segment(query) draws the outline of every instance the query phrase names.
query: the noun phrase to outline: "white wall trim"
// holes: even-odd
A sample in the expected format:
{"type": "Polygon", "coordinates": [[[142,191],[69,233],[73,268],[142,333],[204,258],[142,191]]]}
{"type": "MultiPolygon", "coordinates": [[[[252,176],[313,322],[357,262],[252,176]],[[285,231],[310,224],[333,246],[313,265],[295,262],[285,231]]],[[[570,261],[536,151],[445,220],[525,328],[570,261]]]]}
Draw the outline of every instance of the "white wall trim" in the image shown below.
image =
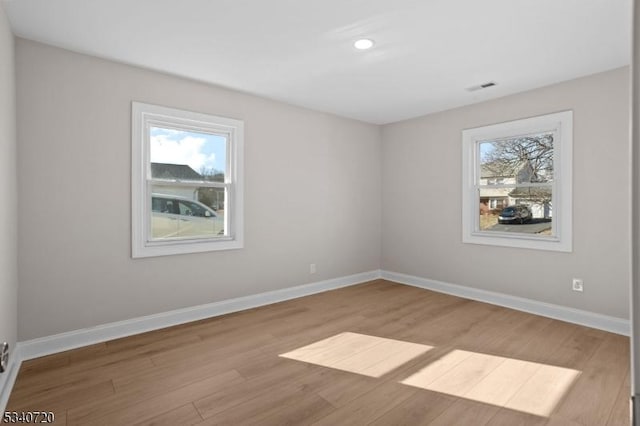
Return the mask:
{"type": "Polygon", "coordinates": [[[115,339],[257,307],[336,289],[362,283],[380,278],[399,283],[514,309],[628,336],[630,332],[630,322],[624,319],[499,293],[388,271],[373,270],[368,272],[247,296],[121,321],[44,337],[18,343],[13,355],[14,365],[22,361],[115,339]]]}
{"type": "Polygon", "coordinates": [[[4,413],[7,404],[18,374],[22,361],[20,346],[19,342],[13,349],[10,354],[8,369],[0,375],[0,414],[4,413]]]}
{"type": "Polygon", "coordinates": [[[97,326],[30,340],[19,343],[22,360],[27,360],[84,346],[186,323],[270,304],[358,284],[380,278],[380,270],[371,271],[293,287],[196,306],[97,326]]]}
{"type": "Polygon", "coordinates": [[[391,281],[412,286],[488,303],[526,312],[589,327],[627,336],[630,336],[630,321],[625,319],[603,315],[586,311],[509,295],[428,279],[405,274],[382,270],[381,278],[391,281]]]}
{"type": "Polygon", "coordinates": [[[573,111],[569,110],[463,130],[462,135],[463,148],[462,169],[462,242],[466,243],[567,252],[572,252],[572,177],[573,111]],[[503,138],[511,139],[520,135],[552,133],[554,138],[553,160],[554,170],[554,180],[549,184],[552,188],[552,203],[553,209],[552,236],[544,236],[511,232],[481,231],[479,221],[479,202],[478,191],[486,185],[480,185],[480,143],[503,138]]]}
{"type": "MultiPolygon", "coordinates": [[[[244,150],[244,122],[240,120],[138,102],[133,101],[132,106],[131,125],[132,143],[131,201],[132,227],[132,258],[138,258],[211,251],[238,249],[244,247],[244,206],[243,178],[244,150]],[[159,239],[154,240],[150,234],[152,184],[161,184],[150,175],[150,130],[151,126],[189,131],[215,134],[226,137],[227,151],[225,181],[225,235],[221,237],[173,240],[159,239]]],[[[176,184],[197,189],[196,183],[177,182],[176,184]]]]}

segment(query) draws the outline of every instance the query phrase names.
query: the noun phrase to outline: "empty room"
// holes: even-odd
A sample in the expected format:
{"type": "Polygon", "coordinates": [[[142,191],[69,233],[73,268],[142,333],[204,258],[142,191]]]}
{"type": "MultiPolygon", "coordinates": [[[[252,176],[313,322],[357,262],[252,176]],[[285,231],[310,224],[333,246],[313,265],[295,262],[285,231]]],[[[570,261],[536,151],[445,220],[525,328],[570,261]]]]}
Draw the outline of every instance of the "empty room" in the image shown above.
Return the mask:
{"type": "Polygon", "coordinates": [[[632,0],[446,1],[165,0],[0,0],[0,315],[0,423],[75,425],[640,425],[637,402],[640,259],[640,11],[632,0]]]}

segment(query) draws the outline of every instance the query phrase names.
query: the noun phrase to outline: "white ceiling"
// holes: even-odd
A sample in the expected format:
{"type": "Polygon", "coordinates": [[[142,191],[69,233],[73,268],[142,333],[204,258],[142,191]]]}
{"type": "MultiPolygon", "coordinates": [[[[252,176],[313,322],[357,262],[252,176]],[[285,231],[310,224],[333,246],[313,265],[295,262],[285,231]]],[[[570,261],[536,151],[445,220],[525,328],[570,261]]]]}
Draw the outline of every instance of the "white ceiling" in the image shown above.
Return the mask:
{"type": "Polygon", "coordinates": [[[158,70],[318,110],[379,124],[397,121],[530,89],[630,64],[631,0],[209,0],[3,0],[14,32],[18,36],[105,58],[158,70]],[[351,44],[360,37],[372,38],[377,43],[370,51],[356,51],[351,44]],[[471,93],[464,89],[489,81],[496,81],[498,86],[471,93]]]}

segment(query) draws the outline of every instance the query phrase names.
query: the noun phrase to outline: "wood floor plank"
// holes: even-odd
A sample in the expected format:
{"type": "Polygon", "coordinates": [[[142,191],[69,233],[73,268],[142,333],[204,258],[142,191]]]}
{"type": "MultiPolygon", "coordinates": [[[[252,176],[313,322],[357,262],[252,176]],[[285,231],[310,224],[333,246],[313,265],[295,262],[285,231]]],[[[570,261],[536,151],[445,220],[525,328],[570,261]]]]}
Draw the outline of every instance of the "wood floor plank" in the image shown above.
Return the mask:
{"type": "Polygon", "coordinates": [[[317,394],[337,408],[342,407],[359,397],[369,392],[374,387],[380,384],[378,379],[366,376],[355,374],[345,373],[337,380],[323,384],[316,388],[317,394]]]}
{"type": "Polygon", "coordinates": [[[350,332],[343,332],[317,342],[280,355],[282,357],[373,377],[379,377],[387,373],[432,349],[430,346],[350,332]]]}
{"type": "Polygon", "coordinates": [[[107,349],[107,342],[102,342],[75,349],[67,352],[70,362],[75,364],[76,363],[87,360],[91,360],[104,354],[108,352],[107,349]]]}
{"type": "Polygon", "coordinates": [[[268,393],[263,393],[257,397],[218,413],[206,419],[198,425],[285,425],[310,424],[314,419],[322,417],[334,410],[332,406],[313,392],[306,392],[298,386],[285,385],[279,387],[268,393]]]}
{"type": "Polygon", "coordinates": [[[313,423],[315,425],[321,425],[332,426],[342,424],[346,425],[365,424],[369,424],[385,414],[396,406],[409,398],[415,394],[417,390],[411,388],[394,382],[388,382],[381,386],[377,386],[369,392],[355,399],[342,407],[335,409],[332,413],[313,423]]]}
{"type": "Polygon", "coordinates": [[[203,418],[208,418],[241,405],[246,402],[273,392],[284,384],[291,386],[300,385],[301,387],[308,386],[309,381],[314,379],[320,368],[308,364],[287,362],[287,360],[279,359],[280,365],[265,371],[260,375],[253,378],[204,395],[194,401],[194,404],[203,418]]]}
{"type": "Polygon", "coordinates": [[[199,363],[212,362],[232,356],[236,353],[250,350],[261,344],[267,344],[274,339],[272,335],[266,333],[254,335],[251,340],[242,335],[228,336],[219,340],[214,339],[206,340],[196,344],[175,348],[153,355],[151,359],[154,365],[170,367],[170,366],[186,362],[195,362],[199,363]]]}
{"type": "Polygon", "coordinates": [[[306,319],[289,322],[276,328],[272,329],[273,340],[263,346],[265,353],[280,354],[291,351],[327,338],[343,332],[362,332],[362,323],[366,321],[363,317],[357,314],[345,314],[337,316],[328,316],[321,321],[306,319]]]}
{"type": "Polygon", "coordinates": [[[18,375],[7,410],[54,410],[59,425],[243,424],[280,425],[286,424],[465,425],[616,425],[628,422],[629,376],[629,338],[514,310],[381,280],[375,281],[102,343],[25,362],[18,375]],[[339,349],[326,346],[338,336],[350,336],[339,349]],[[281,354],[311,352],[310,357],[284,358],[281,354]],[[536,409],[551,411],[542,416],[536,409]]]}
{"type": "Polygon", "coordinates": [[[447,344],[456,346],[461,349],[469,348],[486,353],[491,353],[494,346],[499,344],[513,334],[513,330],[519,327],[523,320],[528,317],[521,312],[510,310],[498,309],[490,311],[476,322],[470,325],[462,332],[453,338],[448,340],[447,344]]]}
{"type": "Polygon", "coordinates": [[[52,411],[59,413],[75,406],[98,399],[106,398],[115,394],[111,380],[104,380],[96,384],[82,384],[60,391],[41,393],[15,398],[12,394],[8,403],[9,411],[52,411]]]}
{"type": "Polygon", "coordinates": [[[163,353],[174,348],[181,348],[200,343],[203,339],[195,333],[176,333],[167,331],[163,333],[155,332],[142,334],[139,339],[119,339],[113,342],[107,342],[106,349],[108,353],[117,354],[141,354],[150,357],[160,353],[163,353]]]}
{"type": "Polygon", "coordinates": [[[631,412],[630,397],[631,393],[630,384],[630,371],[628,371],[619,393],[617,397],[616,402],[607,423],[607,426],[626,425],[630,425],[631,421],[631,412]]]}
{"type": "MultiPolygon", "coordinates": [[[[33,375],[37,375],[45,371],[53,369],[57,369],[68,365],[70,361],[68,354],[65,353],[64,355],[58,354],[51,355],[29,360],[23,362],[20,369],[20,374],[23,379],[33,375]]],[[[24,380],[19,384],[17,382],[13,389],[16,389],[23,385],[24,380]]]]}
{"type": "Polygon", "coordinates": [[[128,395],[132,400],[135,394],[141,394],[150,389],[162,388],[163,389],[173,389],[207,378],[222,374],[233,369],[227,364],[214,363],[194,364],[189,365],[185,364],[168,369],[162,366],[143,370],[137,373],[133,373],[127,376],[113,379],[113,383],[116,393],[128,395]]]}
{"type": "Polygon", "coordinates": [[[508,399],[504,406],[509,409],[536,415],[547,417],[551,415],[559,402],[563,399],[574,383],[580,376],[581,372],[576,370],[545,365],[541,365],[535,372],[512,397],[508,399]]]}
{"type": "Polygon", "coordinates": [[[93,362],[83,362],[45,371],[38,375],[31,375],[24,379],[24,383],[11,394],[17,398],[36,399],[39,394],[63,393],[69,390],[85,386],[89,384],[95,384],[116,378],[127,376],[130,374],[152,368],[153,364],[150,358],[142,356],[137,356],[130,358],[119,356],[114,357],[106,355],[93,362]]]}
{"type": "Polygon", "coordinates": [[[525,313],[520,313],[523,314],[516,327],[503,330],[496,333],[503,335],[502,339],[494,339],[490,342],[482,343],[482,352],[507,357],[521,359],[527,354],[526,347],[531,348],[530,343],[541,336],[542,338],[548,333],[547,329],[555,324],[554,320],[525,313]]]}
{"type": "Polygon", "coordinates": [[[191,402],[199,396],[214,392],[225,387],[239,382],[243,380],[237,372],[230,371],[175,389],[168,389],[160,395],[147,399],[136,401],[128,400],[123,402],[116,408],[112,405],[103,405],[93,406],[91,410],[71,409],[67,412],[67,422],[68,426],[90,424],[95,426],[106,425],[122,425],[133,424],[148,420],[160,413],[176,409],[191,402]]]}
{"type": "Polygon", "coordinates": [[[258,420],[257,424],[262,425],[272,425],[276,426],[287,425],[302,425],[311,424],[318,419],[324,417],[335,409],[325,400],[314,393],[310,393],[303,396],[297,396],[289,400],[283,405],[278,407],[270,413],[268,411],[260,415],[256,420],[258,420]]]}
{"type": "Polygon", "coordinates": [[[549,360],[549,352],[561,346],[571,339],[580,326],[565,322],[555,320],[551,320],[545,328],[539,333],[535,333],[527,343],[514,353],[515,357],[529,361],[544,363],[549,360]]]}
{"type": "Polygon", "coordinates": [[[193,405],[190,403],[169,411],[160,414],[156,416],[134,424],[133,426],[173,426],[178,425],[185,426],[194,425],[202,421],[202,419],[193,405]]]}
{"type": "MultiPolygon", "coordinates": [[[[95,355],[79,361],[71,362],[67,365],[56,368],[49,369],[38,374],[23,375],[19,374],[21,384],[17,388],[27,387],[32,389],[44,386],[47,387],[52,384],[59,385],[77,380],[88,375],[101,375],[111,377],[121,374],[127,375],[131,369],[138,370],[153,365],[150,358],[144,354],[136,353],[134,354],[125,352],[121,353],[105,353],[99,355],[95,355]]],[[[73,351],[70,351],[68,357],[74,357],[73,351]]],[[[83,352],[83,347],[77,350],[83,352]]],[[[157,341],[156,345],[160,345],[157,341]]]]}
{"type": "MultiPolygon", "coordinates": [[[[581,423],[579,423],[565,419],[560,418],[553,416],[546,422],[545,426],[585,426],[581,423]]],[[[626,425],[618,425],[621,426],[628,426],[626,425]]]]}
{"type": "Polygon", "coordinates": [[[543,426],[547,425],[548,418],[502,408],[486,423],[486,426],[543,426]]]}
{"type": "Polygon", "coordinates": [[[463,399],[458,399],[441,414],[428,424],[432,426],[470,425],[477,426],[484,426],[493,418],[500,408],[496,406],[463,399]]]}
{"type": "Polygon", "coordinates": [[[580,376],[573,386],[571,390],[554,413],[558,419],[564,419],[587,425],[602,425],[606,424],[620,393],[620,389],[629,370],[629,339],[620,335],[609,334],[605,340],[587,363],[580,376]]]}
{"type": "Polygon", "coordinates": [[[219,323],[217,328],[209,327],[204,327],[198,330],[197,334],[202,340],[213,339],[220,341],[222,337],[235,337],[240,326],[246,333],[250,334],[266,328],[277,329],[278,325],[305,318],[310,309],[302,307],[294,307],[278,306],[278,308],[270,308],[266,307],[256,308],[253,315],[240,316],[234,319],[229,318],[219,323]]]}
{"type": "Polygon", "coordinates": [[[568,366],[578,370],[582,370],[603,342],[609,333],[584,327],[578,326],[573,334],[563,342],[552,349],[547,351],[539,358],[542,362],[559,366],[568,366]]]}
{"type": "Polygon", "coordinates": [[[510,400],[518,395],[532,380],[535,375],[538,374],[542,366],[532,363],[506,358],[497,368],[492,371],[462,396],[469,399],[501,406],[505,406],[510,400]]]}
{"type": "Polygon", "coordinates": [[[416,393],[387,412],[370,424],[373,426],[386,426],[390,425],[403,426],[413,426],[428,425],[438,417],[456,401],[455,397],[450,396],[434,392],[421,391],[416,393]]]}
{"type": "MultiPolygon", "coordinates": [[[[235,379],[237,373],[227,370],[220,370],[216,365],[211,365],[206,368],[197,368],[192,371],[190,368],[163,370],[165,374],[160,374],[155,378],[147,378],[141,382],[129,381],[114,387],[115,394],[78,405],[70,409],[70,416],[74,419],[87,419],[104,415],[112,411],[124,409],[134,404],[141,403],[150,399],[164,395],[173,390],[187,386],[206,379],[211,379],[215,382],[220,380],[216,377],[230,372],[231,376],[223,376],[235,379]]],[[[229,382],[225,386],[230,386],[229,382]]]]}

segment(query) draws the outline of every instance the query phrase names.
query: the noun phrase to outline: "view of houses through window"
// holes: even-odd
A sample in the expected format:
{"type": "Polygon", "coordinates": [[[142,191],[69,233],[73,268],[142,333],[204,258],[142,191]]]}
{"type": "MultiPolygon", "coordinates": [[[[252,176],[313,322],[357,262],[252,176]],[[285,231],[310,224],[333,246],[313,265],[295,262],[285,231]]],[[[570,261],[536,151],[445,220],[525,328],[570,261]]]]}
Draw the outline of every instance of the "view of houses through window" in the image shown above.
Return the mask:
{"type": "Polygon", "coordinates": [[[132,235],[132,258],[195,253],[243,248],[243,175],[244,123],[240,120],[133,101],[132,106],[132,189],[131,193],[132,235]]]}
{"type": "Polygon", "coordinates": [[[213,238],[226,235],[225,226],[225,211],[226,189],[225,178],[227,153],[227,137],[221,135],[157,127],[151,127],[149,132],[151,179],[151,208],[150,237],[155,240],[183,238],[213,238]]]}
{"type": "Polygon", "coordinates": [[[480,141],[477,145],[479,162],[477,184],[479,203],[479,227],[481,231],[509,232],[543,235],[552,235],[554,163],[554,132],[512,137],[503,139],[480,141]]]}
{"type": "Polygon", "coordinates": [[[573,111],[563,111],[554,113],[462,130],[463,153],[462,160],[463,195],[462,200],[462,238],[464,243],[480,244],[519,248],[561,251],[570,252],[572,248],[572,165],[573,111]]]}

